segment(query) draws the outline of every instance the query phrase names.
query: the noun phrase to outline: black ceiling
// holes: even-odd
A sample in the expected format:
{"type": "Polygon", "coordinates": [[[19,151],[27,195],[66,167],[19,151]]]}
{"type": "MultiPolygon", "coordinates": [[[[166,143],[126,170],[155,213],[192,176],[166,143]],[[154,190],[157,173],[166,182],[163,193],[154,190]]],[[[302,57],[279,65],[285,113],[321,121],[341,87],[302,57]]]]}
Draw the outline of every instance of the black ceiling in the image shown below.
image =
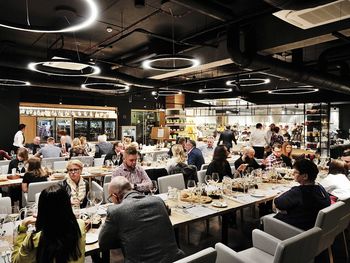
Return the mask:
{"type": "MultiPolygon", "coordinates": [[[[72,33],[31,33],[0,27],[0,77],[30,81],[33,86],[20,88],[22,93],[45,89],[56,89],[56,94],[70,94],[67,90],[80,91],[92,96],[112,96],[108,93],[94,93],[81,90],[80,85],[85,82],[110,81],[128,82],[132,85],[129,93],[150,96],[152,90],[176,89],[186,93],[188,106],[193,99],[208,98],[234,97],[241,96],[252,102],[259,103],[275,103],[321,101],[350,101],[349,63],[350,56],[350,20],[344,20],[305,30],[296,27],[276,18],[271,14],[279,9],[263,1],[257,0],[171,0],[167,1],[145,0],[144,6],[136,7],[135,3],[143,1],[121,0],[95,0],[98,7],[98,19],[88,28],[72,33]],[[83,57],[101,67],[102,71],[99,76],[83,77],[64,77],[47,75],[27,70],[27,63],[47,60],[63,49],[77,60],[83,57]],[[199,68],[188,71],[166,72],[142,69],[142,61],[160,54],[175,54],[190,55],[200,59],[202,64],[199,68]],[[231,93],[206,95],[197,93],[199,89],[211,87],[226,87],[226,80],[239,80],[249,78],[270,78],[270,84],[255,86],[234,86],[231,93]],[[321,89],[312,95],[271,95],[266,92],[271,89],[292,88],[306,84],[321,89]],[[237,47],[243,47],[247,50],[237,52],[237,47]],[[234,42],[243,38],[245,42],[234,42]],[[107,33],[107,27],[113,30],[107,33]]],[[[87,9],[82,0],[40,0],[22,1],[2,0],[0,4],[0,23],[57,29],[66,24],[73,25],[82,21],[87,15],[87,9]]],[[[333,1],[303,1],[303,7],[309,2],[313,4],[333,1]]],[[[288,1],[296,5],[301,1],[288,1]]]]}

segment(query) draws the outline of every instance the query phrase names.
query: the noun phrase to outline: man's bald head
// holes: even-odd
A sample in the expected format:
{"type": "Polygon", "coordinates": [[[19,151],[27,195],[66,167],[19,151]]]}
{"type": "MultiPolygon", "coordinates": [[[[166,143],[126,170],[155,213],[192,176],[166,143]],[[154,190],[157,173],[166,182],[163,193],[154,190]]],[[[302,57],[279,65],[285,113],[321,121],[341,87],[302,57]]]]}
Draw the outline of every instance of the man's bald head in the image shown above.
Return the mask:
{"type": "Polygon", "coordinates": [[[113,179],[109,185],[108,189],[110,196],[112,196],[116,197],[116,202],[114,203],[121,203],[122,200],[125,194],[126,193],[133,189],[130,183],[125,177],[121,176],[118,176],[114,178],[113,179]]]}

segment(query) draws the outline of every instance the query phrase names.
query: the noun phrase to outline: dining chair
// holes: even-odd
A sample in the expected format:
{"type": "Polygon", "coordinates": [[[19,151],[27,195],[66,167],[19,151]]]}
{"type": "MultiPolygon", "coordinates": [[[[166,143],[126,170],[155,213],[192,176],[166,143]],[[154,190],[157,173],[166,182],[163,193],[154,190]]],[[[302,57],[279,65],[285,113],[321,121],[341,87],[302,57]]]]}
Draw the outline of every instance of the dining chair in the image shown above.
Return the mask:
{"type": "Polygon", "coordinates": [[[182,172],[181,174],[179,173],[180,174],[176,174],[160,177],[158,179],[159,193],[166,193],[168,192],[168,188],[169,186],[181,190],[185,189],[185,185],[184,178],[182,172]]]}
{"type": "Polygon", "coordinates": [[[68,161],[56,161],[54,162],[53,163],[53,170],[62,170],[66,169],[66,168],[68,161]]]}
{"type": "Polygon", "coordinates": [[[207,169],[209,165],[210,164],[202,164],[201,167],[200,171],[201,170],[207,170],[207,169]]]}
{"type": "MultiPolygon", "coordinates": [[[[11,213],[11,198],[9,197],[0,197],[0,208],[6,210],[7,215],[8,214],[11,213]]],[[[0,212],[4,212],[6,211],[2,211],[0,212]]]]}
{"type": "Polygon", "coordinates": [[[110,183],[112,179],[112,175],[105,175],[104,178],[103,185],[107,183],[110,183]]]}
{"type": "Polygon", "coordinates": [[[7,165],[9,165],[10,161],[11,160],[1,160],[0,162],[0,166],[7,165]]]}
{"type": "Polygon", "coordinates": [[[41,193],[41,191],[52,185],[54,185],[61,181],[46,181],[44,182],[40,182],[30,183],[28,187],[28,191],[27,193],[23,193],[22,198],[22,205],[25,206],[29,206],[34,204],[35,202],[35,196],[37,193],[41,193]]]}
{"type": "Polygon", "coordinates": [[[56,157],[54,158],[42,158],[41,162],[41,166],[44,167],[52,166],[50,167],[53,168],[53,166],[54,162],[61,161],[65,161],[65,157],[56,157]]]}
{"type": "Polygon", "coordinates": [[[91,184],[91,191],[95,191],[102,192],[104,191],[102,186],[99,185],[96,181],[92,181],[91,184]]]}
{"type": "Polygon", "coordinates": [[[104,158],[94,158],[93,165],[96,167],[102,166],[104,163],[104,158]]]}
{"type": "Polygon", "coordinates": [[[94,157],[92,156],[74,156],[76,157],[72,157],[71,160],[77,160],[81,161],[84,165],[91,166],[89,167],[93,166],[94,161],[94,157]]]}
{"type": "Polygon", "coordinates": [[[258,229],[253,229],[252,236],[253,247],[247,249],[239,252],[233,250],[221,243],[217,243],[215,246],[217,253],[216,263],[224,263],[228,262],[243,263],[252,263],[256,262],[261,263],[310,263],[318,254],[318,245],[322,232],[321,228],[315,227],[297,235],[284,240],[281,240],[269,234],[258,229]]]}
{"type": "Polygon", "coordinates": [[[172,263],[215,263],[216,261],[217,252],[214,248],[210,247],[205,249],[204,249],[194,254],[193,254],[181,259],[174,262],[172,263]]]}
{"type": "Polygon", "coordinates": [[[198,181],[200,184],[205,183],[205,181],[206,171],[208,170],[204,169],[206,170],[201,170],[197,172],[198,181]]]}
{"type": "Polygon", "coordinates": [[[103,187],[104,199],[104,203],[108,203],[108,200],[107,200],[109,196],[108,188],[110,183],[104,183],[103,187]]]}
{"type": "Polygon", "coordinates": [[[0,165],[0,173],[3,174],[8,174],[8,169],[9,165],[0,165]]]}
{"type": "MultiPolygon", "coordinates": [[[[346,209],[346,205],[341,201],[335,203],[319,211],[316,219],[315,226],[321,229],[322,233],[320,237],[320,241],[318,245],[318,254],[327,249],[329,257],[330,262],[333,262],[333,256],[331,246],[335,239],[338,234],[342,233],[343,229],[339,224],[340,220],[342,222],[341,226],[346,224],[345,220],[349,220],[349,218],[345,216],[350,212],[346,209]]],[[[264,227],[264,231],[268,233],[273,236],[282,240],[286,239],[304,232],[304,230],[298,228],[290,225],[271,216],[266,216],[262,218],[264,227]]]]}

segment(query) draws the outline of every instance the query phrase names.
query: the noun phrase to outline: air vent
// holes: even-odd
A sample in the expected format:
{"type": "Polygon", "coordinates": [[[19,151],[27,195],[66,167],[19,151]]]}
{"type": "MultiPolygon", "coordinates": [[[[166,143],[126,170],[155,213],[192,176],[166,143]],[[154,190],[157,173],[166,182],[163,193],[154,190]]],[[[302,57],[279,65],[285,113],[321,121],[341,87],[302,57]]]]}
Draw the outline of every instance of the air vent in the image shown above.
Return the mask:
{"type": "Polygon", "coordinates": [[[297,11],[289,10],[282,10],[278,12],[274,13],[275,16],[293,25],[303,29],[307,29],[338,21],[346,19],[350,17],[350,0],[339,0],[331,3],[320,6],[313,8],[305,9],[297,11]]]}

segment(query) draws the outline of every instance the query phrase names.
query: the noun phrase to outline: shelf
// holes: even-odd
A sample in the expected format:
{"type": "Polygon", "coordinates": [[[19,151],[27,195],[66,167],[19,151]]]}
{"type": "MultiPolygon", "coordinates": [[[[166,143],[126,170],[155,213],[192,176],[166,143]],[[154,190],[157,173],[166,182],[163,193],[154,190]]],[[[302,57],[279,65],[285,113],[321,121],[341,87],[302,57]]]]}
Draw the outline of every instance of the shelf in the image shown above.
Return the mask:
{"type": "Polygon", "coordinates": [[[164,117],[167,119],[168,118],[186,118],[186,115],[170,115],[172,116],[168,116],[164,117]]]}

